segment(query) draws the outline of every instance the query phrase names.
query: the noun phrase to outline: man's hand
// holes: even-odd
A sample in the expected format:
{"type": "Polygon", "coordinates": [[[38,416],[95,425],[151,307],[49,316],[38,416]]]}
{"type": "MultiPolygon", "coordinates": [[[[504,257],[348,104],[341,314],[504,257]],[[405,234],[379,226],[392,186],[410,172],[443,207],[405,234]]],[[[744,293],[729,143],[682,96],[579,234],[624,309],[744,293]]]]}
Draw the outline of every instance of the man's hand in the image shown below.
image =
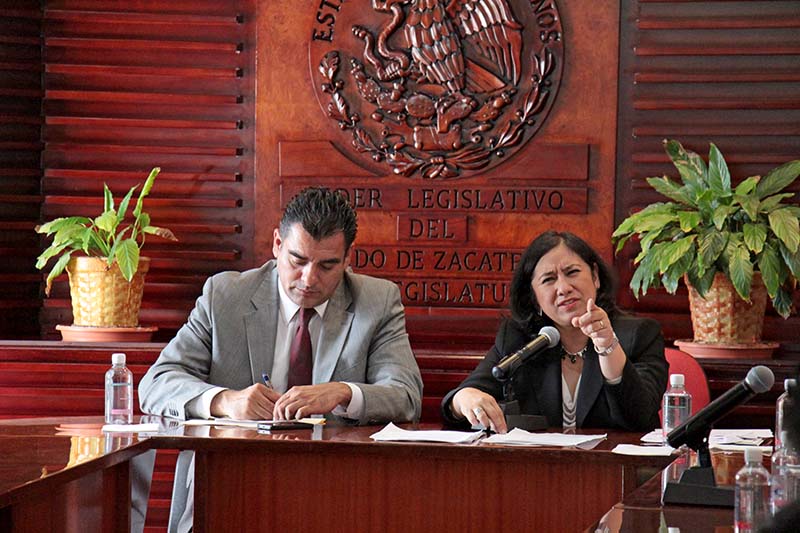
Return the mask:
{"type": "Polygon", "coordinates": [[[275,402],[280,398],[280,394],[260,383],[258,383],[240,391],[232,390],[225,390],[216,395],[211,402],[210,409],[212,416],[219,417],[226,416],[234,419],[255,420],[272,419],[275,402]]]}
{"type": "Polygon", "coordinates": [[[330,412],[338,405],[347,406],[351,400],[352,394],[350,387],[344,383],[336,382],[322,384],[293,387],[279,398],[275,403],[273,415],[276,420],[287,420],[306,417],[315,414],[326,414],[330,412]]]}

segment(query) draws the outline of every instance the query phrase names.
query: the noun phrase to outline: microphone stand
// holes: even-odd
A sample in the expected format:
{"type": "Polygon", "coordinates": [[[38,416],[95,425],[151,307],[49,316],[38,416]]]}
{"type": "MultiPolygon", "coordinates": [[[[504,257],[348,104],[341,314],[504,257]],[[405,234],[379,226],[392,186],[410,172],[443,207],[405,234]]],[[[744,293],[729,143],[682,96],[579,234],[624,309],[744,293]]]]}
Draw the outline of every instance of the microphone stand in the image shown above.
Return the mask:
{"type": "Polygon", "coordinates": [[[734,508],[734,487],[730,485],[720,486],[716,484],[708,443],[711,427],[703,429],[692,433],[686,444],[697,453],[699,464],[689,468],[682,473],[679,481],[668,481],[662,497],[662,504],[698,505],[734,508]]]}
{"type": "Polygon", "coordinates": [[[533,415],[521,414],[520,410],[519,403],[515,398],[515,394],[512,383],[514,375],[519,367],[503,380],[499,380],[503,385],[503,401],[498,403],[505,416],[506,424],[509,430],[519,428],[528,431],[535,431],[545,429],[549,426],[546,417],[539,415],[533,415]]]}

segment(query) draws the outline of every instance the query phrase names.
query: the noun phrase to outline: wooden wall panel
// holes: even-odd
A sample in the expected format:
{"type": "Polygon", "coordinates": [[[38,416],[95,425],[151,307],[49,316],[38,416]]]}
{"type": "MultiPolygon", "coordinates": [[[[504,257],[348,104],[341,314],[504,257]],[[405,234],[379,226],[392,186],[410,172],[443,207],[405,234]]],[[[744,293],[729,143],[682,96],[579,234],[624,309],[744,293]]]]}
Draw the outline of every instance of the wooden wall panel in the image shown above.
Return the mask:
{"type": "Polygon", "coordinates": [[[3,15],[0,19],[0,295],[0,338],[33,338],[38,336],[38,312],[40,304],[40,276],[33,266],[38,253],[39,239],[33,230],[38,220],[40,200],[39,185],[41,179],[40,160],[41,143],[40,139],[42,96],[41,71],[41,13],[38,0],[2,0],[0,6],[3,15]]]}
{"type": "MultiPolygon", "coordinates": [[[[621,3],[620,69],[616,205],[617,224],[630,213],[662,198],[646,184],[645,177],[667,174],[678,176],[661,147],[662,138],[676,138],[687,147],[707,157],[709,142],[714,142],[725,155],[735,181],[764,172],[788,160],[800,158],[800,1],[701,2],[640,0],[621,3]]],[[[627,288],[633,269],[634,250],[629,245],[616,260],[622,276],[622,304],[659,319],[670,339],[692,337],[686,290],[682,285],[676,297],[657,289],[637,302],[627,288]]],[[[800,357],[800,344],[796,335],[800,322],[796,315],[784,322],[769,306],[764,338],[781,342],[781,356],[800,357]]],[[[789,190],[800,192],[800,181],[789,190]]],[[[795,306],[800,302],[800,295],[795,294],[795,306]]]]}
{"type": "MultiPolygon", "coordinates": [[[[151,237],[142,252],[153,260],[146,284],[140,323],[159,326],[158,339],[169,339],[184,321],[207,276],[221,270],[238,270],[252,267],[254,160],[254,111],[255,47],[253,26],[255,3],[250,0],[234,2],[166,2],[153,0],[131,4],[108,1],[47,1],[43,21],[44,107],[42,203],[42,219],[81,214],[95,216],[101,208],[104,182],[120,198],[132,186],[142,182],[153,165],[163,168],[144,207],[156,224],[172,229],[180,240],[176,244],[151,237]]],[[[54,324],[72,322],[65,276],[57,282],[41,313],[41,337],[54,338],[54,324]]]]}
{"type": "MultiPolygon", "coordinates": [[[[424,130],[426,123],[392,117],[388,107],[373,106],[358,94],[354,65],[362,63],[373,82],[380,77],[364,56],[364,45],[357,40],[352,30],[360,26],[375,34],[386,30],[389,49],[409,51],[401,29],[389,32],[390,13],[380,13],[368,2],[329,2],[301,5],[289,0],[277,0],[258,13],[259,63],[280,67],[259,69],[257,121],[259,138],[257,203],[269,216],[256,232],[254,248],[266,260],[279,209],[299,190],[314,183],[346,190],[358,208],[359,226],[353,269],[398,282],[406,308],[409,333],[415,349],[446,347],[456,352],[490,347],[498,321],[507,306],[508,286],[513,268],[512,254],[518,256],[536,234],[550,228],[580,232],[611,260],[610,235],[613,223],[614,187],[618,10],[614,1],[598,9],[593,2],[509,1],[516,20],[525,23],[523,65],[530,67],[532,50],[542,53],[544,25],[558,19],[558,63],[564,74],[553,80],[552,107],[546,117],[536,117],[535,123],[542,126],[528,142],[507,150],[487,166],[446,178],[393,172],[388,157],[356,151],[353,130],[326,115],[335,98],[323,89],[330,79],[349,109],[374,139],[382,140],[379,123],[385,127],[387,145],[412,145],[411,125],[424,130]],[[470,269],[456,258],[443,269],[437,258],[463,252],[508,257],[470,269]],[[494,194],[530,199],[529,206],[485,205],[494,194]],[[338,74],[320,78],[321,66],[330,54],[337,54],[341,61],[338,74]],[[556,209],[535,200],[550,194],[563,194],[564,203],[556,209]],[[433,224],[433,229],[420,234],[411,224],[433,224]],[[314,41],[312,36],[331,31],[331,38],[314,41]],[[404,260],[415,253],[421,260],[415,265],[404,260]],[[470,205],[457,203],[457,198],[472,198],[470,205]],[[364,259],[384,254],[387,261],[364,259]]],[[[378,84],[377,92],[387,94],[395,83],[404,86],[404,98],[447,94],[442,86],[395,79],[378,84]]],[[[526,88],[521,84],[498,123],[523,113],[526,88]]],[[[474,134],[469,117],[458,125],[474,134]]],[[[486,95],[466,90],[482,105],[486,95]]],[[[436,155],[450,156],[445,142],[436,155]]],[[[498,129],[485,134],[486,139],[499,137],[498,129]]]]}

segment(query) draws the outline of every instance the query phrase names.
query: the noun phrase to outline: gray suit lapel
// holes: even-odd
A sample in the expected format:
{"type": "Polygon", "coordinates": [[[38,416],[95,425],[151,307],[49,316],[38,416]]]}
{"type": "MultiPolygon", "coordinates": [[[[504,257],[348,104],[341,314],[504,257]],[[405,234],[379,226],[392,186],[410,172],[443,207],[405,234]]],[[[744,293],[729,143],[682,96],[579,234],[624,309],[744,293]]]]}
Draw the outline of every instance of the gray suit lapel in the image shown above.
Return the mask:
{"type": "Polygon", "coordinates": [[[313,370],[313,384],[330,382],[341,354],[353,320],[353,313],[348,311],[352,300],[345,276],[326,307],[320,336],[320,344],[315,351],[313,370]]]}
{"type": "Polygon", "coordinates": [[[271,372],[273,364],[279,307],[278,280],[277,269],[273,267],[267,274],[263,282],[250,299],[255,309],[244,316],[246,337],[253,383],[262,382],[262,374],[271,372]]]}

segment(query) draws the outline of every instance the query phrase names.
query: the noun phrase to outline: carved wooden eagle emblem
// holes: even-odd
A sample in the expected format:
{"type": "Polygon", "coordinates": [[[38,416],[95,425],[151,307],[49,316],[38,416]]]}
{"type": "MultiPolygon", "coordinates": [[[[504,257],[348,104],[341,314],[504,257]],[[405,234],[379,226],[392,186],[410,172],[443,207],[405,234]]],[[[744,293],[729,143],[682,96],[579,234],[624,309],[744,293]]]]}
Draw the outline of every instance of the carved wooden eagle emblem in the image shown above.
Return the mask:
{"type": "MultiPolygon", "coordinates": [[[[319,87],[327,97],[326,113],[351,133],[351,145],[357,152],[370,154],[375,162],[387,161],[394,173],[409,176],[419,173],[426,178],[453,178],[483,168],[524,143],[540,125],[556,94],[563,55],[563,35],[554,2],[499,0],[372,0],[370,24],[350,23],[350,42],[343,46],[346,34],[340,31],[318,62],[316,74],[322,77],[319,87]],[[349,79],[340,72],[342,56],[349,58],[349,79]]],[[[340,4],[338,26],[353,4],[340,4]]],[[[351,18],[363,18],[363,12],[351,18]]],[[[317,47],[312,46],[312,60],[317,47]]]]}

